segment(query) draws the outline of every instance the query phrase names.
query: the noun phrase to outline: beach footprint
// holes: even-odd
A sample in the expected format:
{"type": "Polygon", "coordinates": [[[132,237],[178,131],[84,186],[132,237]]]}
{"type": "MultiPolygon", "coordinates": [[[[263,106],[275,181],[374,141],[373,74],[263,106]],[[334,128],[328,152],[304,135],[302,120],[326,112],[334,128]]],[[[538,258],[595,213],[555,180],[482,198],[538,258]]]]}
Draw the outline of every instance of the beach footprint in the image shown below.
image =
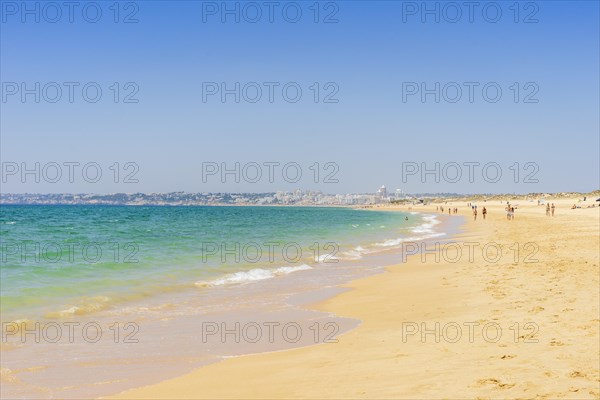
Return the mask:
{"type": "Polygon", "coordinates": [[[515,386],[517,384],[511,383],[504,383],[499,380],[500,379],[492,378],[487,378],[485,379],[479,379],[477,382],[479,386],[493,385],[494,386],[501,389],[509,389],[515,386]]]}

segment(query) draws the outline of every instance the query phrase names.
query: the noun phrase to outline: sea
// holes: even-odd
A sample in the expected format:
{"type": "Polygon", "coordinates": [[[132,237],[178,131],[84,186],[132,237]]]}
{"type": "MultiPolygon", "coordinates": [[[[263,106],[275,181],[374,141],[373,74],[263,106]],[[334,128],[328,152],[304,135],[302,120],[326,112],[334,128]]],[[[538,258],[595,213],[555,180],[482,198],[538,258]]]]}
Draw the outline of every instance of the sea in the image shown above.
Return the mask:
{"type": "Polygon", "coordinates": [[[382,272],[385,266],[400,263],[405,244],[447,238],[458,226],[451,218],[428,213],[329,207],[176,206],[24,205],[1,205],[0,210],[0,319],[2,323],[1,398],[83,398],[104,396],[183,374],[195,368],[233,356],[312,345],[335,343],[338,336],[359,325],[360,321],[311,309],[309,305],[345,291],[343,284],[361,277],[382,272]]]}

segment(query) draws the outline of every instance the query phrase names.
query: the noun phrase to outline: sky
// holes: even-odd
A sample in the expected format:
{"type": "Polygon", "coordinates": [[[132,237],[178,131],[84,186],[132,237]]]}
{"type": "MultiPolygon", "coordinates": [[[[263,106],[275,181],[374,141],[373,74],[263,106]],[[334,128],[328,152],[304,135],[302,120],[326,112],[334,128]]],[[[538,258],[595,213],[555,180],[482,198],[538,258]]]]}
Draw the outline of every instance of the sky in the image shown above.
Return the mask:
{"type": "Polygon", "coordinates": [[[205,2],[201,1],[98,1],[50,2],[1,0],[0,45],[0,144],[2,193],[263,192],[300,189],[339,193],[369,193],[383,185],[406,192],[514,193],[598,190],[600,184],[599,1],[486,2],[310,1],[205,2]]]}

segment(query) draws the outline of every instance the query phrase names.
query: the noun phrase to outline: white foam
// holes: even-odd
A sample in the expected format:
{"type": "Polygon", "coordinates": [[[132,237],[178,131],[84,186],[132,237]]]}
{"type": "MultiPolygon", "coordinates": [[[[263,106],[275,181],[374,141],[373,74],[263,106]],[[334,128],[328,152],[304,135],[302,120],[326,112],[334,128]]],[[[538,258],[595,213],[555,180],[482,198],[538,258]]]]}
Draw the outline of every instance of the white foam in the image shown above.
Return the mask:
{"type": "Polygon", "coordinates": [[[440,223],[440,222],[435,215],[425,215],[423,217],[424,223],[412,229],[413,233],[419,234],[418,236],[408,237],[403,237],[395,239],[390,239],[383,242],[377,243],[374,245],[381,247],[392,247],[400,245],[401,243],[419,241],[436,237],[444,236],[446,233],[439,232],[435,232],[434,227],[440,223]]]}
{"type": "Polygon", "coordinates": [[[351,250],[346,251],[341,253],[344,259],[355,260],[360,259],[364,256],[363,255],[371,253],[376,252],[376,250],[370,249],[365,248],[361,246],[357,246],[351,250]]]}
{"type": "Polygon", "coordinates": [[[427,215],[422,218],[426,222],[412,229],[413,234],[414,233],[427,233],[425,234],[433,233],[434,231],[433,227],[441,222],[437,219],[435,215],[427,215]]]}
{"type": "Polygon", "coordinates": [[[323,254],[318,257],[317,260],[319,263],[336,262],[340,259],[333,254],[323,254]]]}
{"type": "Polygon", "coordinates": [[[399,238],[395,239],[390,239],[379,243],[375,243],[376,246],[385,247],[391,247],[400,245],[401,243],[410,242],[420,241],[422,240],[429,239],[446,235],[446,233],[439,232],[437,233],[431,233],[420,236],[406,237],[399,238]]]}
{"type": "Polygon", "coordinates": [[[299,271],[313,269],[309,265],[303,264],[298,266],[286,266],[270,270],[266,269],[258,268],[247,271],[242,271],[226,275],[220,278],[209,281],[199,281],[195,283],[196,286],[201,287],[220,286],[230,284],[240,284],[273,278],[280,275],[284,275],[299,271]]]}

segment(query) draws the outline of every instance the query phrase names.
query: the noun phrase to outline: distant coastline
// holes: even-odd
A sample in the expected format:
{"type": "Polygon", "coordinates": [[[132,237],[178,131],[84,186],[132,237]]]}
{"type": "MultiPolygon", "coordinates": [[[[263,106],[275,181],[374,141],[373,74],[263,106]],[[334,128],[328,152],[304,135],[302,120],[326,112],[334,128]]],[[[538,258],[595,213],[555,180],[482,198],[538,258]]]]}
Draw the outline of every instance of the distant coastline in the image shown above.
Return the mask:
{"type": "Polygon", "coordinates": [[[600,189],[586,193],[576,192],[509,194],[470,194],[448,193],[417,193],[408,195],[383,197],[376,194],[325,194],[319,191],[305,191],[297,190],[260,193],[188,193],[184,192],[156,193],[73,194],[27,194],[10,193],[0,194],[0,205],[89,205],[112,206],[305,206],[334,207],[347,206],[351,207],[376,206],[395,204],[412,204],[464,200],[468,199],[481,201],[511,199],[534,200],[548,198],[555,198],[600,197],[600,189]]]}

